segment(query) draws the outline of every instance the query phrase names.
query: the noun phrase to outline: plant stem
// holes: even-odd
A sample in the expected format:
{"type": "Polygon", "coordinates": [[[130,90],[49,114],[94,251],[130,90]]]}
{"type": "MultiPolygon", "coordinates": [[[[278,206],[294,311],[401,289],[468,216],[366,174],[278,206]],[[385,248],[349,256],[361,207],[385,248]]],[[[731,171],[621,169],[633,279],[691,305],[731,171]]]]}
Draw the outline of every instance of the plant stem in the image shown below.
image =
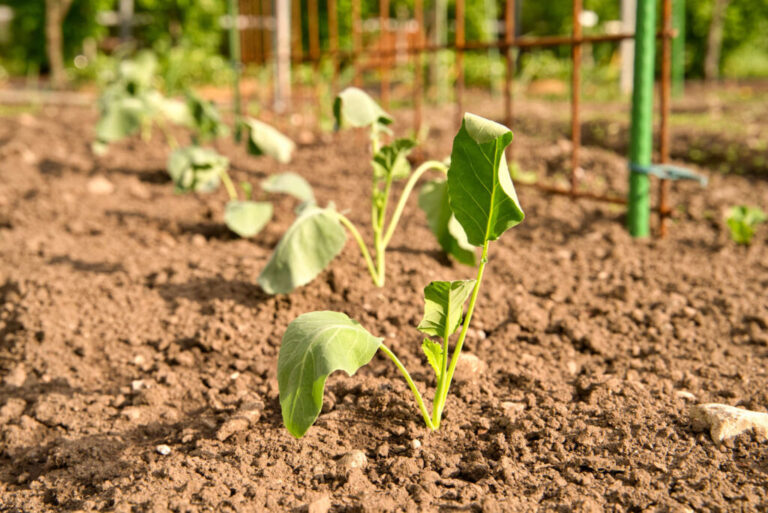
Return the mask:
{"type": "Polygon", "coordinates": [[[455,347],[447,373],[447,376],[444,380],[444,385],[440,397],[437,397],[434,404],[435,412],[436,423],[439,427],[439,421],[440,421],[454,373],[457,365],[461,350],[467,334],[478,295],[483,276],[484,269],[487,263],[487,257],[489,242],[486,240],[483,247],[475,285],[471,297],[460,335],[455,347]]]}
{"type": "Polygon", "coordinates": [[[370,274],[375,283],[377,276],[376,269],[365,242],[359,232],[351,221],[347,217],[337,211],[336,214],[340,222],[349,230],[353,237],[357,242],[363,257],[366,262],[370,274]]]}
{"type": "Polygon", "coordinates": [[[423,416],[425,423],[429,429],[434,430],[436,429],[430,418],[428,411],[420,393],[407,370],[395,355],[384,344],[380,344],[380,348],[394,363],[401,372],[408,384],[413,394],[423,416]]]}
{"type": "Polygon", "coordinates": [[[409,178],[394,211],[387,230],[383,239],[383,246],[386,248],[390,241],[404,209],[409,196],[418,181],[425,172],[432,169],[447,173],[447,166],[441,162],[434,160],[430,160],[421,164],[409,178]]]}
{"type": "Polygon", "coordinates": [[[237,201],[238,197],[236,189],[227,171],[223,170],[220,174],[220,176],[230,198],[230,201],[237,201]]]}

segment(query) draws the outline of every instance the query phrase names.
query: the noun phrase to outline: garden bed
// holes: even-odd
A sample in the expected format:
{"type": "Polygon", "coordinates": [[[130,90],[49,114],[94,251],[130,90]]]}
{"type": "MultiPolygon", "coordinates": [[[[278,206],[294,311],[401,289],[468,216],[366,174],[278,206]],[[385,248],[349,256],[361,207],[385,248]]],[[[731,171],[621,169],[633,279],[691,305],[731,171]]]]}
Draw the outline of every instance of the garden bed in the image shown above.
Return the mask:
{"type": "MultiPolygon", "coordinates": [[[[84,108],[52,108],[2,119],[0,126],[0,292],[3,302],[0,329],[0,511],[263,511],[267,510],[352,511],[678,511],[701,510],[765,511],[768,506],[768,443],[746,433],[719,445],[690,426],[688,409],[698,402],[722,402],[764,412],[768,406],[768,271],[765,229],[747,249],[732,244],[722,218],[726,208],[739,203],[766,205],[768,182],[713,173],[707,190],[690,183],[673,184],[673,200],[679,205],[666,240],[634,241],[624,232],[622,208],[549,196],[525,187],[518,190],[527,219],[495,244],[465,350],[480,360],[461,369],[439,432],[427,432],[403,380],[391,362],[379,356],[352,378],[337,373],[329,377],[323,414],[302,440],[294,440],[282,426],[276,380],[276,358],[285,325],[302,312],[325,309],[343,311],[374,333],[380,333],[411,370],[419,387],[430,397],[435,386],[415,328],[422,316],[422,288],[432,280],[467,279],[475,272],[443,257],[413,197],[391,246],[387,287],[375,289],[352,242],[317,280],[287,296],[269,297],[255,283],[278,239],[293,220],[294,200],[275,195],[275,219],[252,241],[235,238],[221,223],[224,191],[211,196],[176,196],[165,172],[167,149],[135,139],[115,145],[107,155],[95,158],[90,151],[96,113],[84,108]]],[[[289,166],[250,156],[227,140],[217,144],[233,160],[233,177],[257,180],[277,171],[294,170],[310,180],[321,205],[333,200],[358,226],[367,221],[368,167],[363,136],[308,134],[282,127],[302,143],[289,166]]],[[[523,166],[558,176],[567,164],[568,147],[516,134],[515,151],[523,166]]],[[[608,150],[582,150],[587,183],[623,190],[627,161],[608,150]]],[[[425,156],[441,158],[450,152],[449,109],[429,114],[435,130],[425,156]]]]}

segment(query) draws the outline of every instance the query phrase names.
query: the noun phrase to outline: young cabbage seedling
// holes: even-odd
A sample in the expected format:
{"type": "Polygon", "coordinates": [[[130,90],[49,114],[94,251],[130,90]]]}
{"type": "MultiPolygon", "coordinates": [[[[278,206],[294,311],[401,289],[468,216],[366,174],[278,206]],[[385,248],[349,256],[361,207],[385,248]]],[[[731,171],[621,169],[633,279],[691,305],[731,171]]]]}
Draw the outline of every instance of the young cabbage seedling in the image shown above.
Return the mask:
{"type": "Polygon", "coordinates": [[[421,346],[436,376],[436,388],[430,413],[410,374],[392,351],[383,344],[383,338],[372,335],[359,324],[343,313],[324,311],[303,314],[289,324],[283,337],[278,360],[278,377],[280,401],[284,423],[289,432],[296,437],[302,437],[320,414],[326,378],[334,371],[343,370],[352,375],[379,351],[389,357],[402,374],[412,392],[427,427],[434,430],[439,428],[450,387],[474,311],[488,258],[489,243],[523,220],[524,214],[519,204],[503,151],[512,140],[512,132],[504,126],[472,114],[465,114],[462,126],[454,140],[446,186],[449,208],[464,231],[468,244],[483,248],[475,280],[433,281],[424,290],[425,301],[424,316],[417,328],[426,336],[421,346]],[[452,354],[449,352],[451,336],[459,332],[452,354]],[[470,302],[464,315],[464,305],[468,298],[470,302]]]}
{"type": "MultiPolygon", "coordinates": [[[[369,130],[372,158],[373,178],[371,190],[371,223],[373,235],[373,250],[370,249],[355,225],[332,205],[322,208],[316,206],[303,212],[282,238],[271,258],[259,277],[259,283],[265,291],[272,294],[287,293],[315,278],[340,252],[346,241],[345,227],[356,241],[374,284],[380,287],[385,284],[386,268],[385,254],[409,197],[419,179],[428,171],[435,170],[446,173],[448,168],[444,163],[432,160],[425,162],[413,171],[407,157],[417,143],[409,139],[396,139],[389,144],[382,144],[382,136],[391,134],[389,127],[393,119],[361,89],[349,88],[341,92],[334,102],[333,110],[338,128],[365,128],[369,130]],[[389,218],[390,196],[394,182],[407,179],[402,193],[389,218]]],[[[464,239],[462,227],[456,223],[451,232],[448,228],[449,216],[445,218],[445,190],[441,189],[421,198],[420,203],[427,213],[430,225],[445,250],[464,263],[474,264],[474,253],[455,239],[464,239]]],[[[440,187],[434,184],[430,190],[440,187]]]]}
{"type": "Polygon", "coordinates": [[[733,241],[741,245],[750,245],[755,232],[756,227],[768,219],[765,213],[760,208],[741,205],[732,207],[728,212],[726,220],[733,241]]]}

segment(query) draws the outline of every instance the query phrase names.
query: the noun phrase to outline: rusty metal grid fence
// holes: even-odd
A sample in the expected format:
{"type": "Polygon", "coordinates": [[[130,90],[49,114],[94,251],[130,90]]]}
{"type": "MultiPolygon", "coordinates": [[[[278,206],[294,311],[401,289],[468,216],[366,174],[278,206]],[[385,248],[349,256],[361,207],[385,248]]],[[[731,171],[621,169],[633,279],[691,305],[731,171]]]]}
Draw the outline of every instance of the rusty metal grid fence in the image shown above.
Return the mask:
{"type": "MultiPolygon", "coordinates": [[[[332,64],[332,91],[337,93],[342,62],[354,68],[353,85],[362,86],[364,60],[378,70],[381,103],[386,109],[390,101],[390,71],[397,65],[396,56],[408,55],[415,70],[412,91],[413,129],[418,134],[422,124],[424,91],[422,55],[449,49],[454,52],[455,97],[457,120],[463,114],[465,99],[464,52],[498,49],[505,62],[503,93],[504,123],[513,128],[513,86],[515,70],[514,48],[570,46],[571,69],[570,94],[572,151],[571,155],[570,186],[566,188],[537,183],[532,186],[549,193],[625,205],[627,198],[611,195],[602,195],[579,189],[581,134],[580,109],[582,48],[584,44],[622,41],[634,38],[634,33],[583,35],[578,18],[583,9],[583,0],[572,0],[573,29],[571,34],[540,37],[516,37],[515,0],[506,0],[503,21],[504,27],[503,38],[492,42],[467,41],[465,27],[465,0],[455,0],[455,35],[453,43],[437,44],[427,42],[424,26],[424,0],[414,0],[408,43],[405,47],[397,45],[392,29],[389,0],[379,0],[378,39],[368,46],[364,45],[361,0],[351,0],[351,12],[339,12],[336,0],[322,0],[327,14],[325,31],[328,43],[326,48],[321,47],[320,0],[275,0],[291,2],[291,59],[293,63],[310,63],[317,67],[325,59],[332,64]],[[352,49],[340,48],[340,16],[348,16],[352,49]]],[[[241,15],[253,21],[241,29],[242,61],[268,64],[274,55],[273,46],[274,21],[272,17],[272,0],[239,0],[241,15]]],[[[658,161],[663,164],[669,162],[670,144],[669,124],[671,93],[671,40],[677,35],[672,27],[672,0],[662,0],[661,27],[656,36],[661,42],[658,161]]],[[[659,237],[664,237],[671,209],[668,203],[669,181],[660,178],[657,204],[653,209],[659,216],[659,237]]]]}

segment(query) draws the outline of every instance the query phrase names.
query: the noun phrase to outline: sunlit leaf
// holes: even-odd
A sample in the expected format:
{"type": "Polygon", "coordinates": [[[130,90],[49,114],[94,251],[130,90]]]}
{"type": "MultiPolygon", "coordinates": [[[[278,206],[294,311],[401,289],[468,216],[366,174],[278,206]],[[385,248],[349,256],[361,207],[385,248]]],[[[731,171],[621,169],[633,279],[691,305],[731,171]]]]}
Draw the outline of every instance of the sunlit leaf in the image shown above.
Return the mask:
{"type": "Polygon", "coordinates": [[[266,266],[257,280],[263,289],[269,294],[287,293],[311,281],[340,253],[346,241],[346,233],[333,207],[321,208],[312,206],[304,209],[301,214],[283,236],[266,266]]]}
{"type": "Polygon", "coordinates": [[[474,266],[476,262],[475,247],[468,243],[466,234],[461,226],[452,214],[449,203],[447,184],[445,180],[433,180],[426,183],[421,189],[418,200],[419,205],[425,213],[430,230],[434,233],[444,251],[462,264],[474,266]]]}
{"type": "Polygon", "coordinates": [[[241,201],[231,201],[226,204],[224,219],[227,227],[241,237],[246,238],[251,237],[259,233],[271,218],[273,213],[273,207],[271,203],[267,202],[241,201]]]}
{"type": "Polygon", "coordinates": [[[251,118],[245,118],[242,122],[248,133],[248,151],[254,155],[267,155],[282,163],[288,163],[291,159],[296,146],[293,141],[273,127],[265,123],[251,118]]]}
{"type": "Polygon", "coordinates": [[[427,338],[425,338],[422,343],[422,349],[427,358],[428,362],[433,369],[436,375],[439,375],[441,371],[440,367],[443,355],[443,349],[441,345],[427,338]]]}
{"type": "Polygon", "coordinates": [[[432,281],[424,290],[425,308],[423,318],[417,328],[422,332],[428,335],[439,337],[449,336],[455,332],[461,322],[464,303],[470,295],[476,282],[475,280],[462,280],[458,281],[432,281]]]}
{"type": "Polygon", "coordinates": [[[386,145],[379,149],[373,158],[374,177],[379,180],[385,179],[388,175],[394,180],[407,178],[411,172],[411,166],[407,159],[408,155],[416,145],[415,140],[404,138],[395,140],[392,144],[386,145]]]}
{"type": "Polygon", "coordinates": [[[387,125],[393,121],[391,116],[382,109],[369,95],[359,88],[349,87],[342,91],[336,98],[334,102],[333,109],[337,129],[360,127],[367,127],[374,124],[387,125]]]}
{"type": "Polygon", "coordinates": [[[229,163],[228,159],[222,156],[212,149],[193,146],[176,149],[168,158],[168,171],[177,192],[212,192],[218,188],[221,174],[227,170],[229,163]]]}
{"type": "Polygon", "coordinates": [[[502,125],[475,115],[466,113],[462,125],[454,140],[448,177],[448,191],[451,210],[466,232],[469,243],[476,246],[483,246],[487,241],[495,240],[508,229],[520,223],[524,217],[509,172],[504,151],[512,140],[512,132],[502,125]]]}
{"type": "Polygon", "coordinates": [[[280,402],[284,424],[290,433],[297,438],[302,437],[315,421],[321,410],[326,379],[333,371],[342,370],[351,375],[371,360],[380,346],[383,339],[372,335],[358,323],[342,313],[327,311],[320,311],[300,315],[289,324],[283,337],[278,359],[278,381],[280,402]]]}
{"type": "Polygon", "coordinates": [[[294,172],[284,172],[286,173],[274,174],[270,176],[262,182],[262,189],[267,192],[288,194],[303,202],[314,202],[314,194],[311,185],[300,175],[294,172]]]}

